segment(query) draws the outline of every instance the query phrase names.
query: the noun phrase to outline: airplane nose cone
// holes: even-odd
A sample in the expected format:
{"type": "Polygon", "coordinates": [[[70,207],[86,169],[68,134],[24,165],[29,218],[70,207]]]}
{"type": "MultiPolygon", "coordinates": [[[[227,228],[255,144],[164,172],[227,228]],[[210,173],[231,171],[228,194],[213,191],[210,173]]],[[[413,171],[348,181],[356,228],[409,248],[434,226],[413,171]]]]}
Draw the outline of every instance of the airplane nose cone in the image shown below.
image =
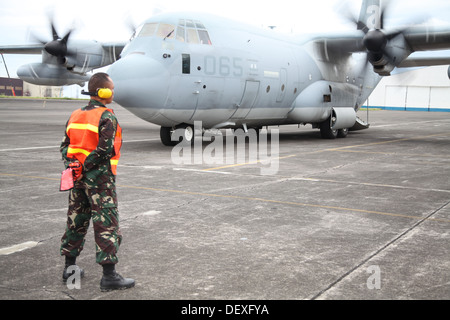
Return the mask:
{"type": "Polygon", "coordinates": [[[131,54],[117,61],[109,68],[108,73],[114,82],[115,87],[114,100],[122,106],[139,116],[149,120],[159,109],[163,107],[167,94],[169,74],[167,69],[160,63],[154,59],[140,54],[131,54]]]}

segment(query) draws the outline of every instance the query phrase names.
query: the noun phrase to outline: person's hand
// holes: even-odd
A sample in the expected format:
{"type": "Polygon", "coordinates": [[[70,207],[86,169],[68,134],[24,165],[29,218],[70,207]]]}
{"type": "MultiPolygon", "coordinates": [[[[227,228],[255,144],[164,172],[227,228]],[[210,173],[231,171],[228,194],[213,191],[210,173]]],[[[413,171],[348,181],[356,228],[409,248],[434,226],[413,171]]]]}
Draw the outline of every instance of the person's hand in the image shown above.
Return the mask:
{"type": "Polygon", "coordinates": [[[74,181],[78,181],[82,179],[83,175],[82,174],[83,168],[81,163],[77,161],[70,163],[69,166],[73,171],[73,173],[74,181]]]}

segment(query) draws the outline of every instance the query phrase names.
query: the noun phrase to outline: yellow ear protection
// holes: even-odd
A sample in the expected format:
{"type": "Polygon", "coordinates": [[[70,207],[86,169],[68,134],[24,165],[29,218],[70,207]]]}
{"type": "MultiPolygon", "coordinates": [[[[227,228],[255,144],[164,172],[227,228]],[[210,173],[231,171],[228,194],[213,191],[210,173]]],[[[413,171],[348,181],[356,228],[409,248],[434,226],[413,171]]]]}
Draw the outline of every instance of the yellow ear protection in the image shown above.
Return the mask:
{"type": "Polygon", "coordinates": [[[107,88],[102,88],[97,90],[97,96],[102,99],[107,99],[111,98],[113,94],[112,90],[111,90],[107,88]]]}
{"type": "Polygon", "coordinates": [[[82,91],[82,95],[96,96],[102,99],[108,99],[112,97],[113,93],[111,89],[105,88],[99,88],[101,89],[97,89],[97,90],[95,93],[82,91]]]}

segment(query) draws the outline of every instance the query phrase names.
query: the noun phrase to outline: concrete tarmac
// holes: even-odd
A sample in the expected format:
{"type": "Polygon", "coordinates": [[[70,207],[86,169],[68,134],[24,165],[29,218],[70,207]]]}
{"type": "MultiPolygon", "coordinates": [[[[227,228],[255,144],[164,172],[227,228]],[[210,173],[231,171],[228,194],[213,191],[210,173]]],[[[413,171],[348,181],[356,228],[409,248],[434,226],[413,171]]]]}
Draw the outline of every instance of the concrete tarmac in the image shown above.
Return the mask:
{"type": "MultiPolygon", "coordinates": [[[[116,104],[112,105],[124,130],[124,142],[117,180],[121,226],[124,240],[120,249],[117,269],[122,275],[136,279],[135,289],[103,293],[98,289],[102,270],[95,262],[95,248],[92,224],[86,239],[85,248],[77,262],[86,272],[79,289],[70,288],[61,281],[64,260],[59,254],[60,240],[65,228],[68,193],[59,192],[59,180],[63,165],[59,152],[59,145],[70,113],[85,103],[80,101],[30,100],[0,99],[0,300],[126,300],[130,299],[161,300],[380,300],[391,299],[448,300],[450,294],[450,113],[370,111],[370,130],[349,133],[347,139],[321,140],[319,131],[306,127],[289,126],[268,128],[279,129],[279,156],[271,155],[272,167],[262,161],[220,163],[205,162],[216,156],[210,149],[200,149],[201,160],[183,164],[176,149],[164,147],[159,140],[159,127],[141,120],[116,104]]],[[[365,120],[365,111],[359,116],[365,120]]]]}

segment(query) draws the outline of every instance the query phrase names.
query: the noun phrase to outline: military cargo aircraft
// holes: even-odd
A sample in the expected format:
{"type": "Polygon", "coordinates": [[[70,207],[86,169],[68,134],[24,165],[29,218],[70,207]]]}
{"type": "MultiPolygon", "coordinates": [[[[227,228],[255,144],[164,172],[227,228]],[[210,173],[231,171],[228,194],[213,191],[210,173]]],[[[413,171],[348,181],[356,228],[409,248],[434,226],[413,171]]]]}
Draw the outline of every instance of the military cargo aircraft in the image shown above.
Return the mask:
{"type": "Polygon", "coordinates": [[[363,0],[359,18],[351,18],[355,25],[355,30],[325,35],[305,36],[288,35],[284,36],[269,29],[258,28],[234,21],[206,14],[182,12],[161,14],[150,18],[136,30],[129,43],[104,44],[88,41],[71,41],[69,33],[61,38],[52,25],[53,41],[31,46],[0,47],[0,53],[42,53],[42,62],[23,66],[17,72],[22,80],[41,85],[53,85],[82,84],[90,78],[87,72],[111,64],[108,72],[115,83],[115,101],[142,119],[161,126],[161,141],[168,146],[178,143],[173,137],[175,130],[184,130],[183,138],[188,141],[194,138],[194,123],[201,123],[204,129],[259,129],[266,125],[309,124],[320,130],[322,138],[331,139],[347,137],[349,130],[367,129],[369,125],[357,117],[357,113],[383,77],[388,76],[397,68],[450,64],[450,58],[410,57],[413,52],[450,49],[450,27],[437,30],[425,25],[400,28],[385,28],[386,6],[381,6],[380,0],[363,0]]]}

